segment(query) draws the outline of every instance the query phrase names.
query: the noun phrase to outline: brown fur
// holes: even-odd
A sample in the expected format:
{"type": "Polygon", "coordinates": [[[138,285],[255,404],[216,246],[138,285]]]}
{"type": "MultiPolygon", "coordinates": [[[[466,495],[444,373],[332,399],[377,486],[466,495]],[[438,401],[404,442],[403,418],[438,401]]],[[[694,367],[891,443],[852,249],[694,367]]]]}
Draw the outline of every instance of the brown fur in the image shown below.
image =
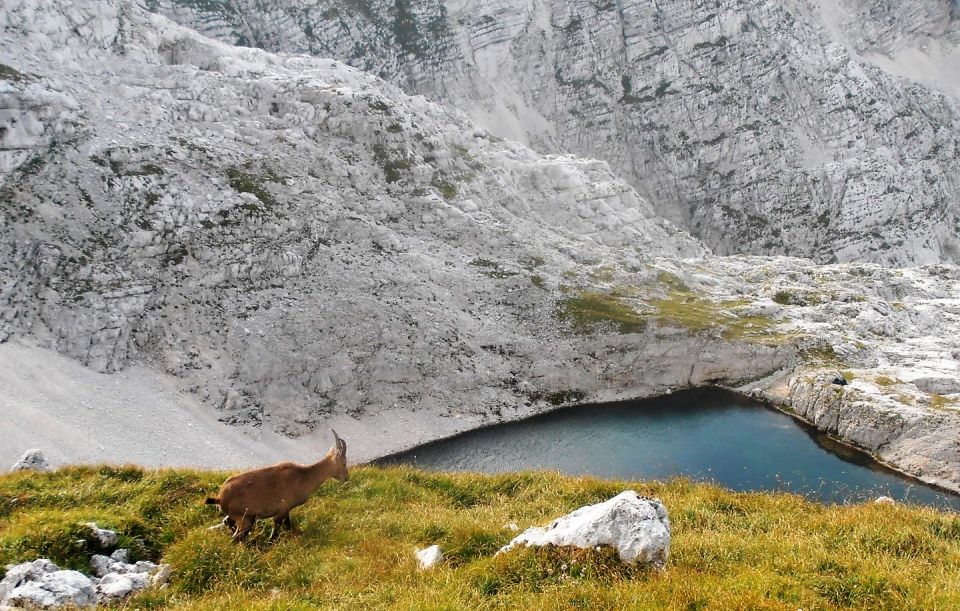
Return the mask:
{"type": "Polygon", "coordinates": [[[232,530],[234,541],[243,541],[258,519],[273,518],[274,524],[270,540],[278,537],[281,526],[293,529],[289,514],[292,509],[306,502],[312,493],[326,480],[332,478],[342,482],[349,479],[346,463],[346,443],[334,433],[335,444],[323,459],[311,465],[303,465],[285,462],[245,472],[228,478],[223,484],[217,497],[205,500],[209,504],[218,504],[226,516],[222,523],[232,530]]]}

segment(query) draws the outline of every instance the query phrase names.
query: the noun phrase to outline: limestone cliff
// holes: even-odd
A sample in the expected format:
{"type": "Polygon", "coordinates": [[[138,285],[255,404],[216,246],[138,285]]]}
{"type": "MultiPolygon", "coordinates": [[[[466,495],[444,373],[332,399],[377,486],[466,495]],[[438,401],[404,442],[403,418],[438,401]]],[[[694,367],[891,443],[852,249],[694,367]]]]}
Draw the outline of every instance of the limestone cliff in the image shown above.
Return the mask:
{"type": "Polygon", "coordinates": [[[150,0],[150,7],[202,32],[231,43],[338,58],[430,98],[460,108],[493,133],[524,142],[543,152],[567,151],[603,160],[651,201],[658,213],[697,235],[717,253],[783,254],[808,257],[820,262],[867,261],[899,266],[955,261],[960,254],[960,102],[960,25],[956,8],[943,0],[816,0],[648,1],[528,0],[376,0],[360,3],[337,0],[150,0]]]}
{"type": "Polygon", "coordinates": [[[99,371],[115,372],[135,361],[174,376],[223,420],[300,435],[336,418],[459,419],[449,432],[575,403],[649,396],[692,385],[714,383],[773,392],[793,376],[795,382],[783,396],[817,424],[917,475],[960,488],[956,375],[960,358],[960,273],[948,264],[901,270],[860,263],[821,267],[804,258],[713,256],[700,242],[656,215],[651,205],[603,161],[539,153],[476,126],[468,117],[331,59],[263,52],[219,43],[126,1],[15,0],[0,7],[0,342],[14,335],[57,350],[99,371]],[[842,417],[818,415],[836,410],[807,409],[805,380],[826,374],[852,378],[842,417]],[[878,427],[863,399],[870,394],[910,426],[878,427]]]}

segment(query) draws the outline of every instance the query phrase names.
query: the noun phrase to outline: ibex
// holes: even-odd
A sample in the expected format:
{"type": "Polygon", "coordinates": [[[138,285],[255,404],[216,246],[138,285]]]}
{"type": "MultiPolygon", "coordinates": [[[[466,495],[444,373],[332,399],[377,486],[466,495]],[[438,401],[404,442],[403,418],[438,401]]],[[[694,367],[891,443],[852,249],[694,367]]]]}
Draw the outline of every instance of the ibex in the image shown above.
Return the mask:
{"type": "Polygon", "coordinates": [[[332,430],[334,438],[334,444],[323,459],[311,465],[302,465],[289,462],[284,462],[238,474],[227,479],[219,490],[219,496],[205,499],[207,504],[217,504],[226,516],[222,522],[233,532],[233,541],[242,541],[248,534],[258,519],[273,518],[274,525],[269,539],[275,540],[283,526],[293,529],[289,514],[292,509],[306,502],[311,494],[325,481],[331,477],[343,483],[349,479],[346,463],[346,443],[332,430]]]}

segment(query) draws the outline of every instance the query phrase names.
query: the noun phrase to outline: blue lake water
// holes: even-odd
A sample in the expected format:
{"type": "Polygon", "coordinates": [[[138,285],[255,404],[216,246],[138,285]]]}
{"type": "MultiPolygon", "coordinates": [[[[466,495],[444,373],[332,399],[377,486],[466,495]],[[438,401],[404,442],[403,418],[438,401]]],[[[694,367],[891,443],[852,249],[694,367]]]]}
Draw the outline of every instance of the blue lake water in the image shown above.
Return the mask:
{"type": "Polygon", "coordinates": [[[523,470],[551,470],[573,475],[585,474],[618,479],[667,479],[678,476],[716,483],[737,491],[778,490],[794,492],[829,503],[857,502],[885,495],[901,501],[960,509],[960,497],[905,477],[873,461],[869,456],[837,443],[803,423],[741,395],[714,389],[697,389],[655,399],[571,407],[521,421],[493,426],[429,444],[377,461],[381,464],[411,464],[426,469],[493,473],[523,470]]]}

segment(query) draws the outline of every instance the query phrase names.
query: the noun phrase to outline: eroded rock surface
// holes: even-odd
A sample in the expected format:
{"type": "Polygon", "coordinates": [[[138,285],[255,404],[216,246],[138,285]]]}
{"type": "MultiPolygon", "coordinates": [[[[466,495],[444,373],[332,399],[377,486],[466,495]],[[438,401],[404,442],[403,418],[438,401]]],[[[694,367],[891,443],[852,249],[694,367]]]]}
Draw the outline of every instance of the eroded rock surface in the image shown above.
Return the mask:
{"type": "Polygon", "coordinates": [[[479,125],[547,152],[566,151],[602,159],[650,199],[660,214],[698,235],[717,253],[781,254],[808,257],[823,263],[853,261],[903,265],[958,261],[960,227],[960,155],[960,23],[955,6],[945,0],[741,0],[708,4],[686,0],[595,2],[588,0],[507,1],[499,0],[376,0],[359,4],[335,0],[234,0],[209,4],[187,0],[151,0],[150,7],[208,35],[235,44],[336,57],[416,92],[465,110],[479,125]]]}

